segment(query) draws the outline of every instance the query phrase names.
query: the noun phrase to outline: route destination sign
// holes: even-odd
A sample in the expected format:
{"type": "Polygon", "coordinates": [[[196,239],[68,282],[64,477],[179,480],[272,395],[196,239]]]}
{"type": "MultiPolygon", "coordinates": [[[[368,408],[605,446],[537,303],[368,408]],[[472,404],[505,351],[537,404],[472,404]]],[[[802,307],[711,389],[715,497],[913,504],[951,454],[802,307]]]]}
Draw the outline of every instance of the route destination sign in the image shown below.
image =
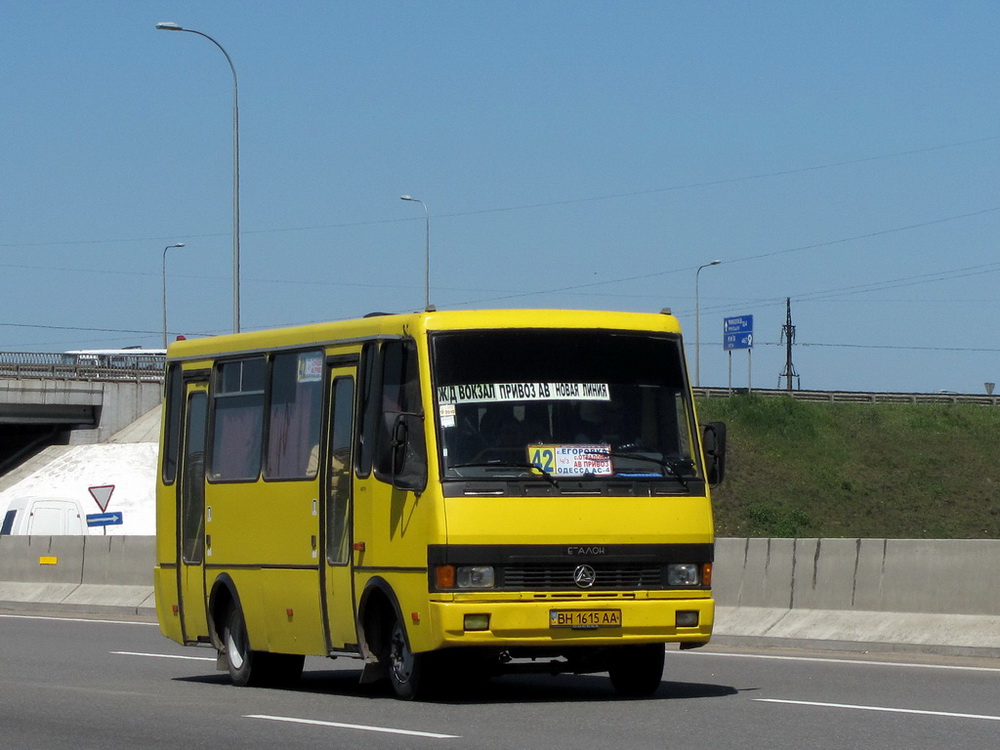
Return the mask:
{"type": "Polygon", "coordinates": [[[739,349],[751,349],[753,344],[753,315],[744,315],[734,317],[724,318],[724,350],[729,351],[739,349]]]}

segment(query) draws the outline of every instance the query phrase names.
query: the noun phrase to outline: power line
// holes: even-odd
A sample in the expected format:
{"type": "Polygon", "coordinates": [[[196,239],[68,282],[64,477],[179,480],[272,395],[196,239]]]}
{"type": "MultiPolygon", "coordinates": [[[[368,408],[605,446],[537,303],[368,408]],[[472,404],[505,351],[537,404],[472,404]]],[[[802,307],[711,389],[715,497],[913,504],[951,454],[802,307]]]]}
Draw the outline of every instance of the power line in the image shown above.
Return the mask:
{"type": "MultiPolygon", "coordinates": [[[[915,346],[893,345],[831,343],[811,342],[801,342],[796,340],[794,345],[798,347],[825,348],[844,348],[874,350],[934,351],[954,352],[989,353],[1000,353],[1000,348],[954,347],[928,346],[915,346]]],[[[763,342],[754,338],[754,346],[785,346],[785,342],[763,342]]],[[[721,342],[717,345],[721,346],[721,342]]]]}
{"type": "MultiPolygon", "coordinates": [[[[928,153],[1000,140],[1000,135],[986,137],[860,158],[843,160],[789,169],[661,187],[615,193],[471,210],[438,214],[437,219],[453,218],[563,206],[583,203],[615,200],[774,178],[928,153]]],[[[49,247],[102,244],[173,241],[179,239],[201,239],[231,236],[226,232],[181,235],[176,233],[166,236],[38,242],[0,243],[0,248],[35,247],[49,247]]],[[[408,218],[376,219],[328,224],[253,230],[242,230],[241,235],[270,234],[364,227],[415,221],[417,219],[408,218]]],[[[748,259],[767,256],[752,256],[748,259]]]]}
{"type": "MultiPolygon", "coordinates": [[[[975,266],[971,266],[870,283],[836,288],[791,296],[793,300],[809,302],[835,298],[840,295],[860,294],[894,288],[898,288],[954,279],[1000,271],[1000,263],[989,263],[975,266]]],[[[784,298],[753,299],[752,303],[759,306],[770,307],[778,306],[784,298]]],[[[732,309],[733,305],[717,305],[705,308],[709,312],[722,312],[732,309]]],[[[973,300],[961,300],[968,303],[973,300]]]]}

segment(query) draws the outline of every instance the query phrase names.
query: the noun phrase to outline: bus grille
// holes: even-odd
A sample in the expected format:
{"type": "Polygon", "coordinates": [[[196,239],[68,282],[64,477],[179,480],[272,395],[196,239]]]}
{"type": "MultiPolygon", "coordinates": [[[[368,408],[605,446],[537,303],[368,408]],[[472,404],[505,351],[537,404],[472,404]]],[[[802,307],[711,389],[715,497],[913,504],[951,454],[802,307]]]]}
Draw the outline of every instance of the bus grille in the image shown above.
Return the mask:
{"type": "MultiPolygon", "coordinates": [[[[574,571],[576,566],[557,566],[532,565],[505,567],[504,572],[503,587],[509,590],[581,590],[574,581],[574,571]]],[[[593,590],[622,590],[663,589],[665,585],[661,566],[619,564],[603,566],[592,565],[596,574],[596,579],[593,585],[587,588],[593,590]]]]}

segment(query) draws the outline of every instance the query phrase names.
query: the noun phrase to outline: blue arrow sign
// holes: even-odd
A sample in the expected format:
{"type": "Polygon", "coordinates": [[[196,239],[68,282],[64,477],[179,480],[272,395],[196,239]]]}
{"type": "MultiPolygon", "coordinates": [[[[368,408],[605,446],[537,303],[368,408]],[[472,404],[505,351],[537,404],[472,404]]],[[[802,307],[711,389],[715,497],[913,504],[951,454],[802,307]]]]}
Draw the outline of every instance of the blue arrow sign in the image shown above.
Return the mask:
{"type": "Polygon", "coordinates": [[[87,514],[86,517],[88,527],[119,525],[123,525],[123,516],[122,512],[107,512],[109,513],[91,514],[87,514]]]}
{"type": "Polygon", "coordinates": [[[724,318],[724,334],[753,333],[753,315],[744,315],[742,316],[724,318]]]}

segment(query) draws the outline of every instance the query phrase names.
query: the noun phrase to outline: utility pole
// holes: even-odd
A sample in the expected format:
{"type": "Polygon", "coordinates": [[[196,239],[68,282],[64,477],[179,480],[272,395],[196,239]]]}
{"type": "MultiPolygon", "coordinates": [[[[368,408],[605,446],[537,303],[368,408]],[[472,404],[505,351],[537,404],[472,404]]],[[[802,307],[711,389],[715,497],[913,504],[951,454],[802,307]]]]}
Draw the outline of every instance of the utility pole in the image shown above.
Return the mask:
{"type": "Polygon", "coordinates": [[[781,378],[786,378],[786,390],[793,391],[792,379],[796,378],[796,387],[800,389],[800,381],[799,376],[794,367],[792,360],[792,348],[795,336],[795,327],[792,323],[790,307],[790,298],[786,298],[786,324],[782,327],[781,338],[785,343],[786,347],[786,362],[784,370],[779,376],[779,387],[781,378]]]}

